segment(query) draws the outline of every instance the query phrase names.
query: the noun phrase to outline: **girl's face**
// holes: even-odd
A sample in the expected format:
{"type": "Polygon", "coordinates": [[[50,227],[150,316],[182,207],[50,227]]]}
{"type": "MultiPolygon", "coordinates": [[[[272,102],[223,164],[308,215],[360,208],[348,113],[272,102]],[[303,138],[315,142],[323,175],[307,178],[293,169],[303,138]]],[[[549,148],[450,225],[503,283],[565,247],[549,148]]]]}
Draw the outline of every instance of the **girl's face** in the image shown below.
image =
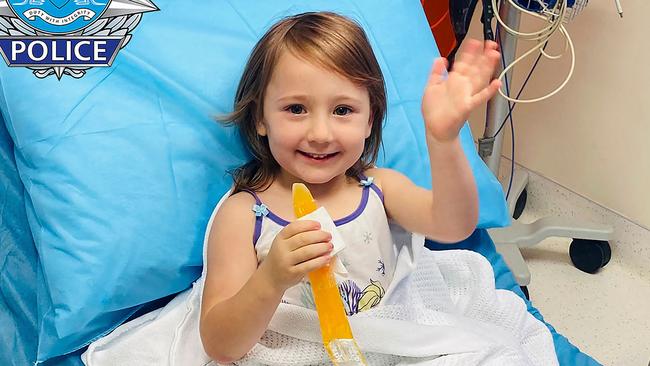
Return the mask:
{"type": "Polygon", "coordinates": [[[363,152],[365,139],[370,136],[372,126],[368,90],[364,87],[355,85],[348,79],[338,74],[296,57],[290,52],[285,51],[278,60],[266,90],[263,103],[263,120],[257,126],[258,133],[263,136],[267,136],[271,152],[285,174],[310,184],[322,184],[342,175],[359,160],[363,152]]]}

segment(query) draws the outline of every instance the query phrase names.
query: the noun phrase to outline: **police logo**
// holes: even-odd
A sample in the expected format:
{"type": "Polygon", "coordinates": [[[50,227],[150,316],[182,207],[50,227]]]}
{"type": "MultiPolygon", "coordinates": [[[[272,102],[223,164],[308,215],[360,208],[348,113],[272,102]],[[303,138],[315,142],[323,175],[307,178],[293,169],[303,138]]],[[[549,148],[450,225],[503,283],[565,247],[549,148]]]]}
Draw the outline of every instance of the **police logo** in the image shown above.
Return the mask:
{"type": "Polygon", "coordinates": [[[131,39],[131,32],[139,23],[143,13],[160,10],[150,0],[0,0],[0,52],[9,67],[29,67],[37,77],[44,78],[53,74],[60,80],[64,74],[80,79],[91,67],[109,67],[117,54],[131,39]]]}
{"type": "Polygon", "coordinates": [[[9,0],[8,5],[15,15],[28,25],[33,28],[44,32],[56,34],[63,34],[78,31],[88,26],[97,20],[103,13],[107,9],[108,1],[101,3],[94,0],[51,0],[47,1],[43,0],[9,0]]]}

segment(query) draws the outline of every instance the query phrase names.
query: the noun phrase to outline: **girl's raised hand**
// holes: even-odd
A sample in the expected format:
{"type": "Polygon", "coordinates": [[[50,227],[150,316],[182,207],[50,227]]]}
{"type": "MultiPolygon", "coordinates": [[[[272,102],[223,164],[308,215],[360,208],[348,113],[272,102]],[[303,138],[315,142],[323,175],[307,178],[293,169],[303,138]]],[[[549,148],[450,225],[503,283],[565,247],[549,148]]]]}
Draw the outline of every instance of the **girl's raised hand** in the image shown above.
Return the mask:
{"type": "Polygon", "coordinates": [[[468,39],[461,50],[447,78],[443,77],[448,64],[445,58],[436,59],[426,86],[422,101],[422,112],[428,135],[439,142],[447,142],[455,139],[472,110],[488,100],[497,92],[501,85],[500,80],[491,80],[500,59],[500,54],[497,49],[497,42],[487,41],[483,44],[478,40],[468,39]]]}

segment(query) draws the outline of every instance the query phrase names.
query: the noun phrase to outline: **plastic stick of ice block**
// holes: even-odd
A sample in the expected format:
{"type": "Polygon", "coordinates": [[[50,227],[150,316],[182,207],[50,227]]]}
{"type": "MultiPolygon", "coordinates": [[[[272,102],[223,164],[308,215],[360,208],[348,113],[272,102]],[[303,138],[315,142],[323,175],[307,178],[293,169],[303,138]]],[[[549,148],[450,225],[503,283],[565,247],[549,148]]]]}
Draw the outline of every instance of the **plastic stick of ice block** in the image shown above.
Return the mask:
{"type": "MultiPolygon", "coordinates": [[[[339,366],[367,365],[366,360],[355,341],[348,321],[338,287],[330,265],[309,273],[309,275],[320,325],[324,346],[333,364],[339,366]]],[[[295,183],[292,187],[294,211],[297,219],[314,211],[319,208],[307,187],[301,183],[295,183]]]]}

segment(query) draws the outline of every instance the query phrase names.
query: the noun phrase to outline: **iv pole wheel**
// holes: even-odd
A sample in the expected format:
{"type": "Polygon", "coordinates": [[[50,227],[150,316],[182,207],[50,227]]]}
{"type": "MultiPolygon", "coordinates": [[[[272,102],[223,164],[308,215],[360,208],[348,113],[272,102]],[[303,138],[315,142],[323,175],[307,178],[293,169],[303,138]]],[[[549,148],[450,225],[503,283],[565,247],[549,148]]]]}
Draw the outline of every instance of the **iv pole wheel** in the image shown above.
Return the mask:
{"type": "Polygon", "coordinates": [[[593,274],[608,264],[611,258],[611,248],[608,241],[604,241],[584,239],[573,239],[573,240],[569,248],[569,255],[574,266],[584,272],[593,274]]]}
{"type": "Polygon", "coordinates": [[[512,217],[516,220],[520,217],[524,210],[527,202],[527,191],[525,188],[521,193],[517,199],[515,206],[512,217]]]}

